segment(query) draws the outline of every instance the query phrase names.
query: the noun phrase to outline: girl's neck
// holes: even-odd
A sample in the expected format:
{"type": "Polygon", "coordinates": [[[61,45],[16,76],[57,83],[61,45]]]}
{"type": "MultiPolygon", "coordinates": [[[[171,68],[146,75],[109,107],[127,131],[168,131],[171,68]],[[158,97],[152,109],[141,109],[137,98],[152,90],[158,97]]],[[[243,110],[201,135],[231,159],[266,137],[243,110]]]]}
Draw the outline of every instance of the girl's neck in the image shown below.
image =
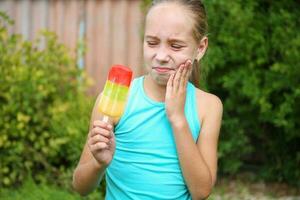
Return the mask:
{"type": "Polygon", "coordinates": [[[147,96],[153,100],[159,102],[164,102],[165,100],[166,86],[160,85],[155,82],[150,76],[149,74],[147,75],[145,75],[144,84],[144,90],[147,96]]]}

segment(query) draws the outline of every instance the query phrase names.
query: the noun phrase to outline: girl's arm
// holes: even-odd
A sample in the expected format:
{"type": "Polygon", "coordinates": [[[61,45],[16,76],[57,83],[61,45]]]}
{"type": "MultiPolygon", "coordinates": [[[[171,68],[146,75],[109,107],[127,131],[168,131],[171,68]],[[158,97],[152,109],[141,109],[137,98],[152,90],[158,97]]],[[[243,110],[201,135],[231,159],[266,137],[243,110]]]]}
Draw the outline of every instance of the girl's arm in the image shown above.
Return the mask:
{"type": "Polygon", "coordinates": [[[93,109],[88,136],[82,153],[78,164],[76,168],[73,173],[73,180],[72,185],[75,190],[82,195],[87,195],[98,186],[104,173],[112,158],[114,153],[115,147],[114,135],[112,131],[112,126],[113,122],[105,123],[107,122],[99,121],[99,119],[102,119],[102,114],[98,112],[98,104],[100,99],[100,95],[99,95],[93,109]]]}
{"type": "Polygon", "coordinates": [[[183,175],[191,195],[193,199],[204,199],[208,197],[211,192],[213,186],[216,179],[217,163],[217,145],[222,115],[222,103],[216,96],[203,92],[199,101],[202,105],[198,111],[203,113],[201,132],[196,145],[194,141],[184,114],[184,108],[186,93],[186,87],[188,76],[189,66],[187,62],[185,65],[180,66],[179,70],[175,74],[170,77],[167,87],[166,98],[166,109],[169,120],[172,126],[174,136],[180,164],[183,175]]]}
{"type": "Polygon", "coordinates": [[[72,184],[74,189],[81,195],[84,196],[88,194],[94,190],[100,182],[103,175],[105,171],[106,167],[105,165],[101,165],[97,163],[93,156],[89,151],[87,143],[86,143],[79,162],[73,174],[73,180],[72,184]]]}
{"type": "Polygon", "coordinates": [[[219,99],[215,97],[211,97],[211,102],[209,106],[209,114],[203,119],[202,124],[201,131],[196,145],[193,139],[186,118],[178,119],[178,121],[172,124],[179,160],[183,175],[193,199],[204,199],[208,197],[216,180],[217,166],[217,145],[222,114],[222,104],[219,99]]]}

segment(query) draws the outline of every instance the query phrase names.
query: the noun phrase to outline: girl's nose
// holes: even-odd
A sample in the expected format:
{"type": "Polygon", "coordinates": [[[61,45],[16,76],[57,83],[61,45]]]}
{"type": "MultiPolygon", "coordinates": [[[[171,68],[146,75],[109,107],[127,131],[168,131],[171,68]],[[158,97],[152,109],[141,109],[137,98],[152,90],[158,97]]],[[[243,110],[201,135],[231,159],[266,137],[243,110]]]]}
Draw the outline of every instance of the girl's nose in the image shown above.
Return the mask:
{"type": "Polygon", "coordinates": [[[169,55],[167,50],[165,48],[161,47],[157,50],[156,56],[157,57],[155,57],[158,62],[161,63],[165,63],[169,62],[170,58],[170,55],[169,55]]]}

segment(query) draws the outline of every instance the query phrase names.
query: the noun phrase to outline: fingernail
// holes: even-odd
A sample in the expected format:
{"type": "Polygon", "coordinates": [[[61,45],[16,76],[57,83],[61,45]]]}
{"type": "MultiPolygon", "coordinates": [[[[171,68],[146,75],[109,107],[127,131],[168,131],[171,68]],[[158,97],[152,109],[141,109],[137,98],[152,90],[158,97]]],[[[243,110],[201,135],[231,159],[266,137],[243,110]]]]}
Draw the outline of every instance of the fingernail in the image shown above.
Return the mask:
{"type": "Polygon", "coordinates": [[[110,129],[112,129],[112,125],[110,123],[107,127],[110,129]]]}

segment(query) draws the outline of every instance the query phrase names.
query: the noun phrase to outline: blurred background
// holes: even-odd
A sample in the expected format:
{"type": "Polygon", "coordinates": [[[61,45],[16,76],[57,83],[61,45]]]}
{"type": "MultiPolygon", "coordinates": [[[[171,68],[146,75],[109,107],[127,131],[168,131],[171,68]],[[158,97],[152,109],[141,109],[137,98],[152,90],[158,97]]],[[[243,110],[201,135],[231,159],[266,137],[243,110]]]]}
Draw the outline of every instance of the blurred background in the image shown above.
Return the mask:
{"type": "MultiPolygon", "coordinates": [[[[0,199],[31,199],[103,199],[105,192],[105,179],[97,190],[87,197],[81,197],[73,192],[71,187],[72,173],[77,163],[88,132],[89,120],[93,104],[98,93],[102,90],[110,65],[121,64],[132,67],[135,77],[144,74],[142,59],[142,44],[144,17],[151,0],[0,0],[0,199]]],[[[201,89],[214,93],[222,99],[224,106],[224,113],[219,145],[219,164],[218,181],[210,199],[300,199],[300,49],[300,2],[296,0],[235,0],[231,1],[219,0],[204,0],[208,16],[209,32],[209,48],[201,64],[201,89]]]]}
{"type": "Polygon", "coordinates": [[[71,57],[77,60],[78,67],[83,68],[93,80],[94,84],[91,89],[92,94],[97,94],[104,84],[108,70],[111,65],[120,63],[131,67],[137,76],[141,74],[142,49],[141,42],[142,38],[141,25],[143,20],[143,16],[140,5],[141,1],[137,0],[40,0],[2,0],[0,3],[1,10],[6,12],[9,17],[15,21],[14,25],[8,28],[8,33],[22,34],[23,38],[28,40],[32,40],[36,38],[41,30],[47,30],[55,33],[58,38],[58,42],[63,44],[67,47],[71,57]],[[83,47],[78,49],[79,44],[84,45],[86,51],[83,56],[79,51],[83,51],[83,47]]]}

